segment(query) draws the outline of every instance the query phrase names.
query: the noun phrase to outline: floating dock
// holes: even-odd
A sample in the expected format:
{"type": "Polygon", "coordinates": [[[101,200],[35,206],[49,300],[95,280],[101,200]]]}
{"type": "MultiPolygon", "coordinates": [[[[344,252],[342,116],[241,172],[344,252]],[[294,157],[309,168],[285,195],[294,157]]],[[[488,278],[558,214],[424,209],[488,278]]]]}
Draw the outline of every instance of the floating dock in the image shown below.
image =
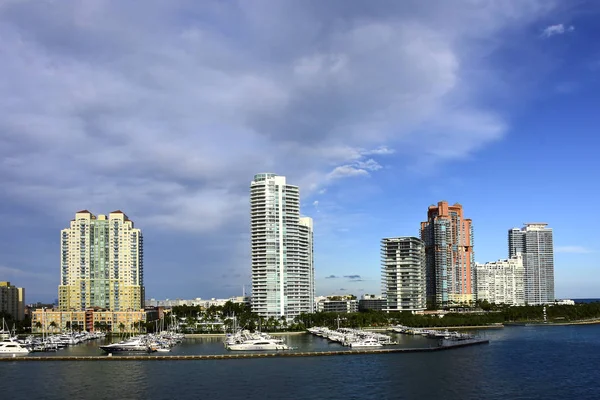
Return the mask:
{"type": "Polygon", "coordinates": [[[217,355],[146,355],[140,356],[136,355],[116,356],[42,356],[36,357],[15,355],[17,356],[1,356],[0,361],[10,362],[25,361],[151,361],[198,360],[248,359],[255,358],[307,357],[330,356],[342,356],[380,354],[430,352],[447,350],[489,343],[489,340],[469,340],[440,346],[423,348],[402,348],[372,349],[329,351],[291,352],[263,353],[251,353],[241,354],[241,353],[217,355]]]}

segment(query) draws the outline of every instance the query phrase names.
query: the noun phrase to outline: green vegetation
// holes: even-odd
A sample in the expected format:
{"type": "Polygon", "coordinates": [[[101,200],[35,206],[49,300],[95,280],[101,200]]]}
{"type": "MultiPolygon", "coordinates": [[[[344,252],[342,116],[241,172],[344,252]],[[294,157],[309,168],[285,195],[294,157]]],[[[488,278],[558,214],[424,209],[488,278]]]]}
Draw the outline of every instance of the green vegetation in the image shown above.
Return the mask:
{"type": "MultiPolygon", "coordinates": [[[[4,319],[6,325],[12,332],[13,326],[17,334],[26,333],[31,332],[31,318],[27,317],[22,321],[18,321],[14,319],[11,314],[4,312],[0,312],[0,325],[2,325],[2,319],[4,319]]],[[[0,326],[0,330],[2,330],[2,326],[0,326]]]]}
{"type": "MultiPolygon", "coordinates": [[[[496,305],[481,301],[476,308],[467,309],[463,312],[449,312],[441,318],[436,315],[417,315],[407,312],[386,313],[379,311],[370,311],[346,314],[342,313],[326,313],[302,314],[289,324],[284,318],[261,318],[254,314],[247,305],[228,302],[223,306],[212,306],[205,310],[198,306],[176,306],[172,311],[187,333],[220,333],[233,330],[234,316],[237,327],[253,330],[258,329],[269,332],[278,331],[301,331],[312,326],[316,326],[341,327],[383,327],[399,324],[414,327],[477,326],[496,324],[517,323],[540,323],[544,321],[543,306],[526,306],[516,307],[496,305]]],[[[600,319],[600,302],[587,304],[578,304],[573,306],[561,305],[546,306],[547,323],[561,323],[596,319],[600,319]]]]}

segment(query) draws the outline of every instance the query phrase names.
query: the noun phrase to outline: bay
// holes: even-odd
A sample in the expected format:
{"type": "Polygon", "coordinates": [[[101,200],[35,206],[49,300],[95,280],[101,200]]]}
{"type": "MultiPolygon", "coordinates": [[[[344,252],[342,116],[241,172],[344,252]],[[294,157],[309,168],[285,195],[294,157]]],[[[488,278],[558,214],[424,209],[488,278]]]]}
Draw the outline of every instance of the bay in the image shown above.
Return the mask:
{"type": "MultiPolygon", "coordinates": [[[[435,399],[599,399],[598,385],[600,358],[600,325],[576,325],[572,326],[523,326],[479,331],[479,335],[490,339],[490,344],[430,353],[421,353],[258,359],[166,361],[77,362],[73,361],[15,362],[0,362],[0,375],[3,399],[62,399],[66,398],[121,399],[435,399]]],[[[187,339],[170,354],[224,354],[223,338],[187,339]]],[[[286,341],[300,351],[340,350],[340,346],[308,334],[286,336],[286,341]]],[[[401,336],[399,347],[418,347],[435,345],[435,341],[421,337],[401,336]]],[[[59,354],[99,354],[97,342],[66,349],[59,354]]]]}

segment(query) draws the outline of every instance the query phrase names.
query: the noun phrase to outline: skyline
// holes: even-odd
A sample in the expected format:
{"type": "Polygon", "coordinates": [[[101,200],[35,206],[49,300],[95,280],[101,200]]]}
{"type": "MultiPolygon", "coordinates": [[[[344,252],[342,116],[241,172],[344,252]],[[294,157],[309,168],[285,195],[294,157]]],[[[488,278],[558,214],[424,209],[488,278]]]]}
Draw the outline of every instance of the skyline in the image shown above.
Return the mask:
{"type": "Polygon", "coordinates": [[[438,2],[436,6],[385,1],[365,7],[361,2],[195,2],[185,0],[166,3],[147,2],[142,9],[133,2],[3,2],[0,6],[1,89],[10,95],[0,97],[0,211],[5,228],[0,235],[0,278],[27,289],[28,302],[54,300],[60,277],[60,231],[77,210],[123,210],[144,232],[146,298],[229,297],[251,282],[249,203],[247,188],[255,173],[270,172],[284,176],[300,188],[303,214],[314,219],[315,277],[317,295],[380,293],[380,240],[386,237],[419,236],[419,224],[426,219],[427,207],[442,200],[463,205],[466,215],[473,220],[475,261],[481,263],[508,258],[506,231],[529,221],[544,221],[554,230],[556,298],[600,297],[597,232],[587,221],[592,201],[599,192],[594,179],[600,164],[594,150],[600,143],[594,129],[600,122],[595,108],[599,101],[600,29],[596,23],[600,6],[590,1],[560,1],[438,2]],[[295,23],[283,23],[293,14],[295,23]]]}

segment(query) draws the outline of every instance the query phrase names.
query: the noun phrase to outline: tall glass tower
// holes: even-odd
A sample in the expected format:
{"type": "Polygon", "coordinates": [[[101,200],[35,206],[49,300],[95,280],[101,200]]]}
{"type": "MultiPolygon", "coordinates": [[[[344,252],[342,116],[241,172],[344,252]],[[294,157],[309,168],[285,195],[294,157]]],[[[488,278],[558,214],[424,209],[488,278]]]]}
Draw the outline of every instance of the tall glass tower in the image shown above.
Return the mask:
{"type": "Polygon", "coordinates": [[[283,317],[290,320],[302,313],[314,313],[314,294],[313,229],[312,218],[300,217],[300,202],[299,187],[286,184],[286,178],[272,173],[256,174],[250,186],[251,224],[252,290],[252,310],[264,317],[283,317]]]}
{"type": "Polygon", "coordinates": [[[554,266],[553,243],[553,233],[552,229],[547,227],[548,223],[526,223],[522,229],[516,228],[508,230],[508,249],[509,257],[514,257],[517,253],[521,252],[523,257],[525,296],[525,302],[530,305],[540,305],[554,302],[554,266]]]}

